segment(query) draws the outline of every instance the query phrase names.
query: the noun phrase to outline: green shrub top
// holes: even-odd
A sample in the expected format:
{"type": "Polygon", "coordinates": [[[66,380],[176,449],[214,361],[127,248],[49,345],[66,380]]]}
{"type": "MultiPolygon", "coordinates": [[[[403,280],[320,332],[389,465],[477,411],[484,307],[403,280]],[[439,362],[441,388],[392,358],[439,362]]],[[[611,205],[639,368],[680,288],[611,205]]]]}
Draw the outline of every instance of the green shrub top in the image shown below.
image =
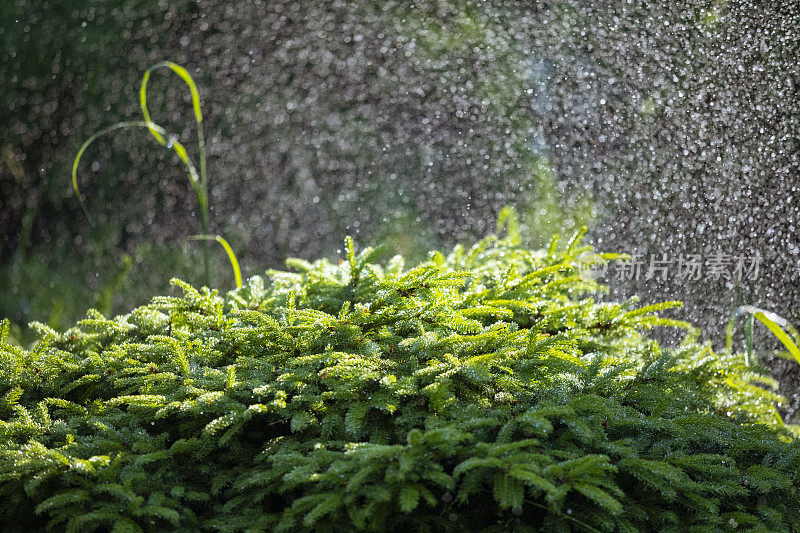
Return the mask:
{"type": "Polygon", "coordinates": [[[288,260],[295,273],[271,271],[225,296],[175,280],[184,296],[154,298],[150,304],[110,320],[95,312],[62,335],[38,324],[39,341],[27,351],[0,341],[0,499],[0,529],[94,530],[349,531],[356,529],[411,531],[462,530],[529,531],[749,530],[790,531],[800,520],[797,490],[800,452],[773,411],[776,397],[753,384],[754,375],[736,355],[720,355],[689,337],[680,347],[665,350],[641,332],[651,327],[683,325],[652,314],[675,303],[635,308],[634,303],[599,303],[585,295],[602,287],[581,278],[572,263],[586,249],[575,239],[562,250],[528,251],[511,238],[488,237],[468,250],[458,246],[448,257],[434,251],[426,262],[409,269],[398,256],[382,266],[374,261],[379,252],[369,248],[357,255],[349,238],[344,262],[288,260]]]}

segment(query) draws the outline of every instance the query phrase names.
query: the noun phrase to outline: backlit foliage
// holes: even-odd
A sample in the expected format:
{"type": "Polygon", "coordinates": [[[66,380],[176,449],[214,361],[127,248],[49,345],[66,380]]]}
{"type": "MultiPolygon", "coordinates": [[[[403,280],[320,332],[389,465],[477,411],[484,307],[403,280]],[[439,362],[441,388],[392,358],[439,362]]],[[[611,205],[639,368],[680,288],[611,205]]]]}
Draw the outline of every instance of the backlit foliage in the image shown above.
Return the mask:
{"type": "Polygon", "coordinates": [[[218,530],[223,531],[481,530],[492,531],[789,530],[800,521],[797,491],[800,451],[773,409],[778,398],[753,383],[759,377],[734,354],[719,354],[694,341],[691,327],[653,314],[677,304],[600,303],[587,295],[603,288],[578,276],[573,259],[588,249],[576,238],[560,249],[555,239],[548,250],[532,251],[520,247],[513,230],[508,238],[489,237],[469,248],[457,247],[448,256],[433,251],[422,265],[407,267],[400,256],[376,263],[382,251],[368,248],[358,253],[349,238],[343,262],[287,260],[291,272],[271,271],[224,296],[174,280],[182,296],[162,296],[122,317],[107,318],[95,311],[64,334],[38,325],[38,341],[28,351],[6,342],[7,325],[0,346],[0,529],[27,531],[45,526],[76,531],[218,530]],[[643,333],[654,326],[687,327],[691,333],[680,347],[665,350],[643,333]]]}

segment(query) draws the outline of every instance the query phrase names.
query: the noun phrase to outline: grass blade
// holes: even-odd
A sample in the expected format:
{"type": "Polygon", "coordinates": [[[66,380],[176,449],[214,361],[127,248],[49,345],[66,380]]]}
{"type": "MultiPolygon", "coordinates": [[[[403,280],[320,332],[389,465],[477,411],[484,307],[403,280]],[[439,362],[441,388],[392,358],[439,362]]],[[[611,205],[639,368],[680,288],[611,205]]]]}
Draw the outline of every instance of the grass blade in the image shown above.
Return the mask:
{"type": "MultiPolygon", "coordinates": [[[[170,69],[175,73],[188,85],[191,95],[193,109],[196,121],[199,126],[202,122],[202,114],[198,89],[193,79],[187,69],[175,63],[168,61],[163,61],[152,66],[145,71],[140,88],[140,106],[145,120],[151,122],[149,111],[147,105],[146,95],[147,85],[151,72],[157,69],[166,67],[170,69]]],[[[167,144],[161,133],[157,131],[151,131],[161,145],[167,144]]]]}
{"type": "Polygon", "coordinates": [[[749,355],[752,351],[752,332],[754,319],[757,319],[767,327],[784,346],[794,359],[800,364],[800,336],[792,324],[784,318],[772,312],[752,306],[740,306],[733,313],[728,323],[726,338],[726,350],[729,354],[732,350],[734,326],[736,320],[740,315],[745,313],[750,315],[749,322],[745,325],[746,349],[749,355]],[[789,334],[785,333],[788,329],[789,334]]]}
{"type": "Polygon", "coordinates": [[[187,238],[194,240],[212,240],[218,242],[224,249],[231,263],[237,288],[242,288],[242,280],[240,268],[238,260],[233,250],[227,241],[221,235],[194,235],[187,238]]]}
{"type": "MultiPolygon", "coordinates": [[[[193,110],[197,126],[198,138],[198,156],[200,167],[200,180],[203,197],[198,199],[203,207],[203,231],[208,233],[207,190],[207,184],[203,129],[202,124],[202,113],[199,94],[196,84],[186,68],[170,61],[163,61],[152,66],[145,71],[140,88],[140,106],[145,122],[152,122],[147,105],[147,85],[152,71],[161,68],[169,68],[185,82],[189,88],[191,96],[193,110]]],[[[166,141],[160,131],[151,128],[151,132],[160,144],[165,145],[166,141]]]]}
{"type": "Polygon", "coordinates": [[[78,165],[86,149],[96,140],[100,137],[116,130],[121,129],[143,127],[155,132],[168,139],[166,146],[174,150],[186,167],[189,173],[191,184],[195,192],[199,194],[200,180],[196,170],[184,147],[175,137],[170,134],[162,127],[150,121],[127,121],[116,123],[108,127],[93,134],[80,148],[73,162],[72,171],[72,183],[74,191],[81,206],[88,216],[84,201],[79,188],[77,176],[78,165]]]}
{"type": "Polygon", "coordinates": [[[782,343],[800,365],[800,349],[797,345],[786,333],[777,322],[787,323],[787,321],[783,318],[765,311],[759,310],[753,316],[763,323],[782,343]]]}
{"type": "MultiPolygon", "coordinates": [[[[194,115],[197,126],[198,144],[199,178],[199,187],[195,189],[200,206],[202,233],[208,235],[210,224],[210,215],[208,199],[208,188],[203,128],[202,123],[202,112],[198,89],[188,70],[182,66],[170,61],[163,61],[148,68],[143,75],[139,93],[141,110],[145,121],[152,122],[147,105],[147,84],[153,71],[160,68],[168,68],[182,79],[189,88],[191,96],[194,115]]],[[[204,249],[204,258],[206,282],[209,283],[209,265],[207,253],[204,249]]],[[[160,144],[165,145],[166,141],[159,131],[151,129],[151,132],[160,144]]]]}
{"type": "Polygon", "coordinates": [[[753,334],[755,322],[755,318],[752,314],[747,320],[745,324],[744,334],[745,336],[745,343],[746,365],[749,365],[754,351],[753,334]]]}
{"type": "MultiPolygon", "coordinates": [[[[72,185],[81,207],[89,219],[89,215],[78,185],[77,174],[78,165],[83,154],[90,144],[99,137],[117,129],[132,127],[146,127],[161,145],[172,149],[178,156],[184,164],[189,172],[190,182],[197,197],[200,209],[202,233],[208,235],[210,224],[210,212],[208,198],[208,189],[201,105],[197,86],[186,68],[170,61],[163,61],[152,66],[144,72],[139,94],[140,105],[144,120],[136,122],[120,122],[96,133],[87,140],[80,149],[73,163],[72,174],[72,185]],[[147,104],[147,86],[151,72],[159,68],[168,68],[182,79],[187,85],[190,91],[194,116],[197,125],[198,145],[199,175],[184,146],[173,136],[167,133],[164,128],[154,123],[151,118],[147,104]]],[[[204,244],[203,250],[206,284],[209,284],[209,262],[207,248],[204,244]]]]}

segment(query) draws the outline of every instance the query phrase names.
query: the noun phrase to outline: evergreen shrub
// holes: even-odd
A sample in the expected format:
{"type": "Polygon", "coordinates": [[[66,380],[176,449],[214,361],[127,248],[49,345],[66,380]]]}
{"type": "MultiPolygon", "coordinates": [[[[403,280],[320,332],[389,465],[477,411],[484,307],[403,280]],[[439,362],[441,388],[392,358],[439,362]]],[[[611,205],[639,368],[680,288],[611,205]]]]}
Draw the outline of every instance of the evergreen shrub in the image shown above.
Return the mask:
{"type": "Polygon", "coordinates": [[[447,256],[434,251],[423,263],[408,269],[400,256],[378,263],[379,250],[368,248],[357,254],[351,240],[346,240],[346,259],[340,262],[288,260],[292,272],[269,271],[224,296],[174,280],[183,296],[161,296],[121,317],[107,318],[95,311],[63,334],[37,324],[38,341],[27,350],[6,342],[7,322],[0,343],[0,530],[142,531],[383,531],[688,531],[791,531],[800,521],[800,503],[797,492],[800,448],[775,413],[777,397],[757,385],[758,374],[736,353],[715,354],[688,325],[653,314],[676,304],[600,303],[587,295],[603,287],[580,276],[574,260],[589,248],[574,239],[560,250],[554,238],[548,250],[531,251],[521,247],[513,224],[507,238],[488,237],[470,248],[457,247],[447,256]],[[681,346],[666,349],[644,334],[654,326],[685,327],[690,331],[681,346]]]}

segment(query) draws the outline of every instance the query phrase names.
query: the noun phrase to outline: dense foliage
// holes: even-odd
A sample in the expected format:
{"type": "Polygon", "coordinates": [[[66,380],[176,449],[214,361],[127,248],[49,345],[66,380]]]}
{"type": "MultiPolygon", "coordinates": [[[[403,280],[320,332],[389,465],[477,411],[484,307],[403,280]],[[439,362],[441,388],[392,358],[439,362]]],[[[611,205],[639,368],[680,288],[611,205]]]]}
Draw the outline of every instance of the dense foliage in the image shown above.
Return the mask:
{"type": "Polygon", "coordinates": [[[383,265],[374,262],[380,251],[369,248],[357,254],[349,238],[344,262],[288,260],[295,273],[272,271],[225,296],[175,280],[183,296],[154,298],[150,304],[109,320],[96,311],[62,335],[39,325],[39,340],[29,351],[0,342],[0,497],[6,504],[0,514],[0,529],[145,530],[447,530],[736,530],[787,531],[800,521],[797,490],[800,450],[774,412],[775,397],[753,384],[754,374],[737,355],[717,354],[688,335],[681,347],[664,349],[641,333],[650,327],[683,325],[652,314],[674,303],[635,308],[633,303],[601,303],[584,295],[601,288],[578,275],[574,259],[585,250],[575,238],[561,251],[554,240],[548,250],[532,251],[519,247],[512,223],[508,239],[489,237],[468,249],[457,247],[451,254],[431,253],[428,260],[409,270],[398,255],[383,265]]]}

